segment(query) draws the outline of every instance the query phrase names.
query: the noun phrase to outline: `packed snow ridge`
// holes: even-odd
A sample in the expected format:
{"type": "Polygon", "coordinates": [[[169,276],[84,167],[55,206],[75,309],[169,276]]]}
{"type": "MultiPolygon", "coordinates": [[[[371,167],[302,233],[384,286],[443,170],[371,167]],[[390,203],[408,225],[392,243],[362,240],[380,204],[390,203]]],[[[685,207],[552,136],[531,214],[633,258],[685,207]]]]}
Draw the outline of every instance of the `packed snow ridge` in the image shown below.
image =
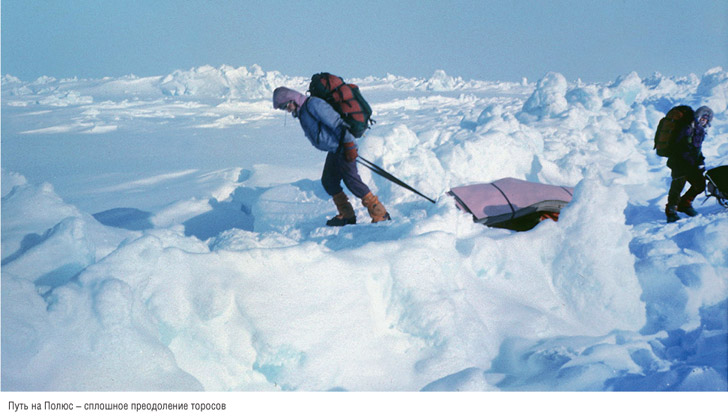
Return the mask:
{"type": "Polygon", "coordinates": [[[709,168],[728,164],[728,73],[721,68],[683,77],[625,75],[610,83],[583,83],[551,72],[533,84],[467,80],[438,71],[429,80],[388,75],[347,80],[358,84],[374,109],[377,124],[359,143],[359,153],[437,201],[435,205],[361,168],[361,175],[391,212],[393,221],[369,225],[365,208],[354,202],[360,224],[339,228],[324,226],[335,210],[319,181],[324,155],[309,147],[296,121],[271,108],[271,91],[281,84],[305,92],[310,77],[286,75],[258,67],[205,66],[161,76],[23,81],[8,74],[2,80],[2,391],[295,390],[403,391],[420,390],[728,390],[728,213],[713,200],[695,202],[700,215],[666,225],[663,211],[671,172],[651,148],[657,123],[674,104],[710,105],[716,114],[703,148],[709,168]],[[483,227],[457,208],[446,192],[454,186],[493,181],[505,177],[575,187],[574,197],[557,222],[545,221],[526,233],[483,227]]]}

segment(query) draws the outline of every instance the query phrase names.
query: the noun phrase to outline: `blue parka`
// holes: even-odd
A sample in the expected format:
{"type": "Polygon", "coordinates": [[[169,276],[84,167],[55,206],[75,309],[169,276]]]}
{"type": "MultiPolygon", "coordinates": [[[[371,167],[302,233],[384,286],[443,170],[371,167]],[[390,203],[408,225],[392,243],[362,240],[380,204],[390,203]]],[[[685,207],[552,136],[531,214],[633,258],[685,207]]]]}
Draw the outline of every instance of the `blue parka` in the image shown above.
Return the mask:
{"type": "Polygon", "coordinates": [[[306,136],[313,146],[323,151],[336,153],[342,151],[342,144],[348,142],[355,142],[355,137],[348,131],[348,127],[336,110],[331,107],[327,102],[320,98],[311,96],[307,98],[303,104],[297,111],[296,115],[306,136]]]}

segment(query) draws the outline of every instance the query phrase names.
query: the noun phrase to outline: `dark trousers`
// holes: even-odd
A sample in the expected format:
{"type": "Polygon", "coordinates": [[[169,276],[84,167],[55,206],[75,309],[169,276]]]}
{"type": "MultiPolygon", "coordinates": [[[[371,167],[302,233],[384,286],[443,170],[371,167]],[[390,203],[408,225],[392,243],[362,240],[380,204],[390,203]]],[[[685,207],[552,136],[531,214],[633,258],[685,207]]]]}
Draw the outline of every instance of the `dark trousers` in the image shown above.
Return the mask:
{"type": "Polygon", "coordinates": [[[696,196],[703,192],[705,189],[705,179],[702,171],[697,168],[691,167],[683,170],[672,170],[672,180],[668,195],[668,205],[678,205],[681,201],[681,197],[680,195],[686,183],[690,183],[690,187],[687,192],[683,195],[682,200],[688,202],[692,202],[696,196]]]}
{"type": "Polygon", "coordinates": [[[341,184],[342,180],[346,186],[356,197],[361,198],[368,194],[370,191],[369,187],[362,181],[358,173],[356,161],[347,162],[342,153],[335,153],[329,152],[327,155],[321,179],[322,184],[325,190],[329,195],[333,196],[343,191],[341,184]]]}

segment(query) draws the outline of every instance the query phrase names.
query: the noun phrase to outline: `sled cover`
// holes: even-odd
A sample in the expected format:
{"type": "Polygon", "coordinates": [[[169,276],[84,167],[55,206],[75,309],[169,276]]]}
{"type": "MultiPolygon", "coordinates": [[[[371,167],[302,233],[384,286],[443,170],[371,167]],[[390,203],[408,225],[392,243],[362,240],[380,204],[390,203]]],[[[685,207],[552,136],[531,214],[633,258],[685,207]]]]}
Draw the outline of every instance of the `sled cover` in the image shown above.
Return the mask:
{"type": "Polygon", "coordinates": [[[484,224],[488,226],[501,227],[517,230],[528,230],[545,218],[557,220],[560,210],[571,201],[574,188],[530,182],[513,178],[504,178],[491,183],[484,183],[455,187],[448,193],[456,199],[457,206],[461,209],[472,214],[475,222],[484,224]]]}

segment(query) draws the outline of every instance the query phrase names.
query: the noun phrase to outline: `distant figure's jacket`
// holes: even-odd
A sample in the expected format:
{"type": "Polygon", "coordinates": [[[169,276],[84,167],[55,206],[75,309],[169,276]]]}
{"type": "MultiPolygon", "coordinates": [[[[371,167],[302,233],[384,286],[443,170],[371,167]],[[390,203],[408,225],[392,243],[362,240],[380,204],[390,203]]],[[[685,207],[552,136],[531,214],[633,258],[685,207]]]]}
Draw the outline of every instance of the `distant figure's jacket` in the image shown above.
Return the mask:
{"type": "Polygon", "coordinates": [[[693,122],[684,129],[676,141],[673,151],[667,162],[668,167],[681,171],[696,168],[704,163],[704,157],[702,153],[702,144],[706,134],[704,128],[697,123],[693,122]]]}

